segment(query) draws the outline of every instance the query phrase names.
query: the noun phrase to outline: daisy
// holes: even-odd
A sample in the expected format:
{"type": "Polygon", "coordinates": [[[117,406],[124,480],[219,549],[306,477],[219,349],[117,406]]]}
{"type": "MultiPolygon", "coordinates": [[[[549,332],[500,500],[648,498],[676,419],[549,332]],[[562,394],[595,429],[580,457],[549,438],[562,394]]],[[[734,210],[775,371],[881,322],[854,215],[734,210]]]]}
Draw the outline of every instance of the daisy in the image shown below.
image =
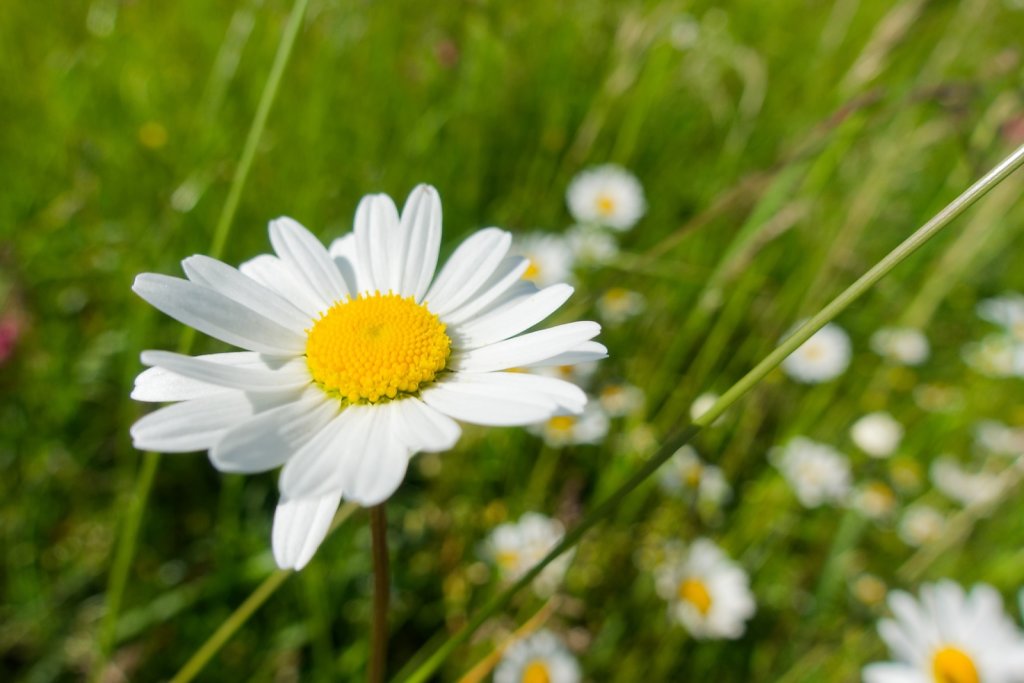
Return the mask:
{"type": "Polygon", "coordinates": [[[596,307],[599,315],[608,325],[618,325],[643,312],[646,306],[646,300],[643,294],[620,287],[614,287],[609,289],[600,296],[596,303],[596,307]]]}
{"type": "Polygon", "coordinates": [[[736,639],[742,636],[746,623],[753,615],[756,609],[747,574],[716,545],[708,539],[701,538],[694,541],[681,557],[669,560],[656,571],[656,585],[658,592],[669,604],[669,614],[697,639],[736,639]]]}
{"type": "Polygon", "coordinates": [[[811,384],[824,382],[833,379],[843,373],[849,365],[851,354],[851,346],[849,337],[843,329],[834,323],[827,323],[782,362],[782,368],[788,376],[798,382],[811,384]]]}
{"type": "Polygon", "coordinates": [[[567,191],[567,202],[571,215],[580,223],[606,226],[618,231],[630,230],[646,212],[646,203],[642,186],[634,175],[622,167],[612,164],[607,164],[583,170],[571,182],[567,191]]]}
{"type": "Polygon", "coordinates": [[[1024,345],[1005,334],[998,333],[988,335],[979,341],[966,344],[962,349],[961,356],[967,365],[978,372],[987,376],[997,378],[1019,377],[1024,375],[1024,345]]]}
{"type": "MultiPolygon", "coordinates": [[[[541,560],[564,537],[564,527],[559,521],[534,512],[529,512],[522,515],[517,522],[511,522],[500,525],[493,530],[484,547],[484,555],[495,565],[504,581],[515,581],[541,560]]],[[[573,550],[563,554],[547,566],[534,581],[534,588],[540,595],[549,596],[561,584],[573,556],[573,550]]]]}
{"type": "Polygon", "coordinates": [[[539,289],[520,279],[530,263],[508,254],[512,235],[496,228],[481,229],[461,244],[439,273],[435,273],[441,239],[441,205],[435,189],[421,185],[412,192],[401,215],[387,195],[365,196],[356,211],[354,232],[336,241],[329,252],[311,233],[289,217],[270,222],[270,239],[277,255],[260,255],[236,269],[203,255],[183,260],[187,280],[156,274],[139,275],[132,289],[169,316],[244,351],[193,357],[162,351],[143,351],[142,362],[153,367],[138,375],[132,396],[141,401],[176,402],[142,418],[131,429],[136,448],[167,452],[207,450],[214,466],[225,472],[257,473],[282,466],[272,538],[275,558],[280,567],[301,569],[322,542],[341,498],[369,507],[388,499],[404,478],[410,456],[419,451],[440,452],[452,448],[462,434],[458,421],[495,426],[525,425],[583,412],[587,396],[577,387],[564,381],[503,370],[595,360],[607,354],[603,346],[591,340],[601,329],[594,322],[576,322],[524,334],[560,307],[573,291],[565,284],[539,289]]]}
{"type": "Polygon", "coordinates": [[[839,503],[845,500],[851,489],[850,465],[847,457],[830,446],[797,436],[780,449],[773,449],[772,456],[775,465],[782,473],[793,489],[801,504],[808,508],[814,508],[826,503],[839,503]]]}
{"type": "Polygon", "coordinates": [[[877,520],[887,517],[894,511],[897,502],[894,491],[884,482],[875,480],[867,483],[859,488],[854,499],[854,506],[867,518],[877,520]]]}
{"type": "Polygon", "coordinates": [[[984,420],[975,425],[974,434],[976,443],[983,449],[998,454],[1017,454],[1024,453],[1024,429],[1011,427],[994,420],[984,420]]]}
{"type": "Polygon", "coordinates": [[[593,226],[583,225],[578,225],[568,231],[566,238],[574,254],[576,260],[583,264],[594,265],[599,265],[608,263],[616,258],[619,252],[619,247],[614,237],[606,232],[593,226]]]}
{"type": "Polygon", "coordinates": [[[566,414],[556,415],[543,423],[530,426],[529,431],[543,438],[544,442],[551,447],[559,448],[571,445],[598,444],[605,438],[609,429],[609,418],[598,402],[589,401],[580,415],[566,414]]]}
{"type": "Polygon", "coordinates": [[[573,248],[563,235],[539,232],[516,236],[511,249],[512,254],[526,259],[527,264],[521,275],[522,279],[531,282],[537,286],[543,287],[572,280],[572,273],[574,265],[574,257],[573,248]]]}
{"type": "Polygon", "coordinates": [[[660,488],[667,493],[691,501],[695,500],[699,505],[717,508],[728,500],[733,492],[721,468],[703,462],[694,448],[688,445],[683,445],[658,472],[660,488]]]}
{"type": "Polygon", "coordinates": [[[631,384],[623,383],[619,384],[606,384],[599,393],[599,401],[606,414],[612,418],[630,415],[640,412],[644,408],[645,398],[643,390],[631,384]]]}
{"type": "Polygon", "coordinates": [[[907,508],[899,524],[898,533],[901,539],[908,545],[918,547],[934,541],[941,537],[945,529],[946,518],[935,508],[925,504],[919,503],[907,508]]]}
{"type": "Polygon", "coordinates": [[[854,423],[850,430],[851,439],[860,449],[870,456],[876,458],[882,458],[890,456],[898,447],[903,436],[904,432],[902,425],[898,422],[887,412],[874,412],[863,416],[854,423]]]}
{"type": "Polygon", "coordinates": [[[921,331],[914,328],[881,328],[872,335],[869,344],[873,351],[892,363],[910,366],[919,365],[927,360],[930,354],[930,345],[927,338],[921,331]]]}
{"type": "Polygon", "coordinates": [[[879,634],[897,661],[870,664],[863,669],[864,683],[1011,683],[1024,679],[1024,637],[1004,611],[1002,598],[993,587],[985,584],[975,585],[969,593],[952,581],[944,580],[937,583],[921,585],[919,600],[904,591],[892,591],[887,600],[895,618],[881,620],[878,625],[879,634]]]}
{"type": "Polygon", "coordinates": [[[507,649],[495,670],[494,683],[580,683],[581,673],[578,662],[562,642],[558,636],[547,630],[543,630],[516,642],[507,649]]]}
{"type": "Polygon", "coordinates": [[[1024,342],[1024,295],[1015,292],[1011,292],[1001,296],[984,300],[979,302],[976,309],[979,317],[1000,327],[1017,342],[1024,342]]]}
{"type": "Polygon", "coordinates": [[[931,479],[936,488],[951,499],[963,505],[983,505],[997,498],[1003,490],[999,474],[982,471],[974,473],[967,471],[951,456],[941,456],[932,463],[930,470],[931,479]]]}
{"type": "MultiPolygon", "coordinates": [[[[703,415],[715,405],[720,397],[716,393],[706,392],[696,397],[690,407],[689,413],[691,420],[695,421],[703,415]]],[[[725,413],[714,420],[710,426],[718,426],[724,421],[725,413]]]]}

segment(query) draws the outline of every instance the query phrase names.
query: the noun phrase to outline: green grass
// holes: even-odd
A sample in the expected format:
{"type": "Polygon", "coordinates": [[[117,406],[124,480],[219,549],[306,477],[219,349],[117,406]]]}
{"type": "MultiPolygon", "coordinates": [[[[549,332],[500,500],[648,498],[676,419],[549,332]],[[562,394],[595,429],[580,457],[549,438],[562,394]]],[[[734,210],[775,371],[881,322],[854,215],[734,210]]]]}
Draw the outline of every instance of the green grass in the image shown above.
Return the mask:
{"type": "MultiPolygon", "coordinates": [[[[496,524],[532,508],[573,521],[638,468],[649,451],[635,446],[641,427],[660,439],[682,420],[693,397],[705,390],[723,391],[765,356],[794,322],[813,313],[1012,149],[1012,121],[1022,112],[1020,50],[1024,14],[1000,2],[709,3],[347,3],[313,0],[256,156],[223,257],[234,264],[268,249],[266,220],[291,214],[326,240],[347,231],[359,196],[377,190],[403,197],[417,181],[436,184],[444,201],[446,254],[462,236],[483,225],[560,231],[571,223],[562,196],[571,177],[586,165],[614,161],[633,169],[645,185],[650,212],[622,241],[624,257],[608,267],[583,271],[567,317],[594,316],[593,302],[610,285],[642,291],[650,304],[644,316],[601,335],[612,352],[598,379],[628,379],[649,394],[645,417],[615,423],[606,445],[565,450],[541,503],[526,489],[542,446],[522,430],[467,430],[456,452],[420,459],[389,506],[393,566],[392,673],[425,644],[455,630],[499,588],[482,565],[478,546],[496,524]],[[673,27],[686,17],[700,25],[698,42],[681,51],[672,43],[673,27]]],[[[286,2],[73,3],[0,3],[0,297],[28,321],[14,356],[0,367],[0,456],[6,483],[0,502],[0,673],[5,680],[77,680],[91,672],[114,543],[142,455],[130,446],[128,427],[145,408],[127,399],[141,348],[173,348],[181,329],[129,292],[138,272],[178,273],[178,260],[208,248],[290,8],[286,2]]],[[[855,478],[887,477],[889,465],[858,456],[846,434],[863,412],[885,408],[908,427],[900,458],[922,468],[940,453],[970,454],[972,426],[982,418],[1024,425],[1019,379],[988,379],[964,367],[959,349],[991,330],[973,314],[978,299],[1024,286],[1019,263],[1024,177],[1015,177],[898,269],[838,319],[855,343],[852,368],[838,381],[807,389],[775,372],[694,443],[704,457],[723,466],[736,492],[720,519],[706,520],[647,483],[582,543],[550,627],[575,634],[589,680],[853,680],[864,663],[886,657],[873,625],[885,606],[859,602],[849,587],[865,570],[900,588],[941,576],[993,583],[1010,599],[1021,585],[1024,503],[1013,497],[913,578],[899,571],[912,554],[888,525],[855,525],[838,510],[803,511],[765,456],[770,447],[798,432],[835,445],[853,456],[855,478]],[[715,538],[751,573],[759,610],[742,641],[698,644],[670,622],[643,560],[666,539],[715,538]],[[867,348],[873,330],[904,318],[927,329],[934,355],[921,369],[893,372],[867,348]],[[913,395],[921,385],[956,392],[959,408],[924,411],[913,395]]],[[[277,479],[220,475],[199,455],[163,457],[142,525],[111,661],[134,681],[170,678],[272,569],[269,533],[277,479]]],[[[208,665],[199,680],[359,680],[368,658],[371,576],[366,515],[360,512],[330,537],[309,568],[286,582],[208,665]]],[[[440,680],[454,680],[492,650],[499,636],[537,611],[541,603],[525,594],[447,662],[440,680]]],[[[922,496],[953,511],[926,483],[900,505],[922,496]]],[[[199,335],[196,350],[222,348],[199,335]]]]}

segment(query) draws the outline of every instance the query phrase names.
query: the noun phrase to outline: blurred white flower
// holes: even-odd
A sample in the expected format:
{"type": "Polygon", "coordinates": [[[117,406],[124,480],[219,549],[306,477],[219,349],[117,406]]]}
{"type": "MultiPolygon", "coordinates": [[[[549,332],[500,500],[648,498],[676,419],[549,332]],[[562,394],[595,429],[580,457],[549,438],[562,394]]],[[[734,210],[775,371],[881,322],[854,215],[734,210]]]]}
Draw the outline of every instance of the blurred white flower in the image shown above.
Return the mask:
{"type": "Polygon", "coordinates": [[[1017,342],[1024,342],[1024,295],[1015,292],[1011,292],[1001,296],[983,300],[977,304],[977,314],[983,319],[999,326],[1017,342]]]}
{"type": "Polygon", "coordinates": [[[787,375],[796,381],[810,384],[823,382],[833,379],[843,373],[849,365],[851,354],[851,344],[847,333],[835,323],[828,323],[813,335],[782,362],[782,368],[787,375]]]}
{"type": "Polygon", "coordinates": [[[566,236],[577,261],[583,264],[596,265],[608,263],[618,256],[619,250],[618,244],[615,238],[607,232],[590,225],[578,225],[570,229],[566,236]]]}
{"type": "Polygon", "coordinates": [[[683,445],[658,472],[659,485],[666,493],[688,500],[696,500],[698,505],[719,507],[731,497],[732,490],[720,467],[704,463],[693,446],[683,445]]]}
{"type": "Polygon", "coordinates": [[[734,562],[716,545],[708,539],[701,538],[694,541],[679,558],[671,558],[656,570],[656,585],[659,595],[669,602],[669,614],[681,624],[697,639],[736,639],[742,636],[746,623],[754,614],[756,606],[746,572],[734,562]]]}
{"type": "Polygon", "coordinates": [[[858,600],[864,604],[871,606],[876,605],[885,599],[888,589],[884,581],[878,577],[872,574],[862,574],[853,581],[851,588],[854,595],[858,600]]]}
{"type": "Polygon", "coordinates": [[[1011,427],[995,420],[985,420],[976,424],[974,429],[976,442],[981,448],[996,454],[1007,454],[1016,455],[1024,452],[1024,429],[1011,427]]]}
{"type": "Polygon", "coordinates": [[[638,413],[643,409],[645,400],[644,392],[637,386],[625,383],[607,384],[601,390],[598,397],[601,405],[607,415],[612,418],[621,417],[638,413]]]}
{"type": "Polygon", "coordinates": [[[588,388],[598,368],[598,363],[594,361],[585,361],[573,364],[533,367],[529,369],[530,373],[572,382],[577,384],[584,389],[588,388]]]}
{"type": "Polygon", "coordinates": [[[494,683],[579,683],[581,676],[579,664],[557,635],[547,630],[542,630],[512,644],[505,652],[494,673],[494,683]]]}
{"type": "Polygon", "coordinates": [[[528,427],[530,432],[541,437],[547,445],[557,448],[573,445],[590,444],[599,444],[607,435],[609,428],[609,419],[599,403],[590,400],[580,415],[561,415],[550,418],[546,422],[528,427]]]}
{"type": "Polygon", "coordinates": [[[646,202],[641,184],[633,174],[618,165],[608,164],[586,169],[578,174],[571,182],[567,191],[567,202],[571,214],[578,222],[606,226],[619,231],[625,231],[633,227],[646,211],[646,202]]]}
{"type": "Polygon", "coordinates": [[[863,451],[870,456],[877,458],[888,457],[898,448],[904,434],[903,426],[887,412],[874,412],[863,416],[854,423],[850,430],[850,435],[854,443],[863,451]]]}
{"type": "Polygon", "coordinates": [[[883,328],[876,331],[870,339],[870,346],[874,352],[893,363],[911,366],[919,365],[928,359],[930,352],[930,344],[923,332],[914,328],[883,328]]]}
{"type": "MultiPolygon", "coordinates": [[[[485,544],[485,555],[498,568],[501,578],[508,582],[517,580],[545,556],[564,537],[564,527],[559,521],[539,513],[529,512],[522,515],[517,522],[504,523],[494,529],[485,544]]],[[[562,582],[574,552],[570,549],[546,567],[534,581],[533,587],[540,596],[551,595],[562,582]]]]}
{"type": "Polygon", "coordinates": [[[904,591],[891,591],[887,601],[895,618],[881,620],[878,625],[879,634],[896,661],[870,664],[863,669],[863,683],[1010,683],[1024,678],[1024,636],[1004,611],[1002,597],[991,585],[976,584],[969,593],[952,581],[944,580],[937,583],[921,585],[919,601],[904,591]]]}
{"type": "Polygon", "coordinates": [[[885,483],[877,480],[873,480],[859,487],[854,498],[854,506],[867,518],[876,520],[888,517],[895,509],[897,501],[893,490],[885,483]]]}
{"type": "Polygon", "coordinates": [[[979,341],[966,344],[962,349],[961,356],[967,365],[978,372],[987,376],[997,378],[1019,377],[1024,375],[1024,344],[1017,342],[1011,337],[1005,334],[990,334],[979,341]]]}
{"type": "Polygon", "coordinates": [[[946,518],[934,507],[921,503],[917,503],[907,508],[899,524],[898,533],[901,539],[908,545],[918,547],[936,540],[941,536],[945,529],[946,518]]]}
{"type": "Polygon", "coordinates": [[[1002,487],[999,475],[994,473],[984,471],[973,473],[966,470],[951,456],[940,456],[931,465],[930,474],[933,485],[948,497],[964,506],[975,504],[984,504],[993,500],[1000,494],[1002,487]]]}
{"type": "Polygon", "coordinates": [[[851,490],[851,472],[848,458],[831,446],[803,437],[794,437],[784,447],[773,449],[771,456],[774,464],[780,471],[793,489],[801,504],[809,508],[814,508],[826,503],[839,503],[844,502],[851,490]]]}
{"type": "Polygon", "coordinates": [[[511,249],[512,254],[526,258],[529,263],[522,275],[523,279],[532,282],[539,287],[544,287],[561,282],[573,282],[574,250],[564,235],[540,232],[534,232],[515,236],[511,249]]]}
{"type": "MultiPolygon", "coordinates": [[[[691,419],[696,420],[713,407],[720,397],[715,393],[705,392],[696,397],[691,405],[689,413],[691,419]]],[[[725,417],[725,414],[721,415],[712,422],[711,426],[716,426],[721,424],[725,417]]]]}
{"type": "Polygon", "coordinates": [[[646,306],[646,300],[644,296],[637,292],[620,287],[614,287],[605,291],[596,302],[597,311],[602,320],[611,326],[618,325],[643,312],[646,306]]]}

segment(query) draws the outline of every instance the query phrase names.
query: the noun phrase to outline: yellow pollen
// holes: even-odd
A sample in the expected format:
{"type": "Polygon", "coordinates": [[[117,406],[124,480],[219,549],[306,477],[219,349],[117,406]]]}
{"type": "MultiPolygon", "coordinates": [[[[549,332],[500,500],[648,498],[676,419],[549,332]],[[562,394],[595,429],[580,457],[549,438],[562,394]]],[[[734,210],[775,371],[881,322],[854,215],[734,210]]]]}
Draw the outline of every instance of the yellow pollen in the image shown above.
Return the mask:
{"type": "Polygon", "coordinates": [[[417,304],[413,298],[377,292],[334,304],[309,330],[306,346],[307,363],[314,380],[327,392],[351,403],[366,402],[372,403],[417,391],[421,386],[434,380],[438,372],[443,370],[449,356],[451,342],[446,333],[446,327],[425,305],[417,304]]]}
{"type": "Polygon", "coordinates": [[[695,464],[690,467],[687,470],[684,474],[684,480],[686,485],[690,488],[696,488],[700,485],[702,477],[702,472],[703,468],[701,464],[695,464]]]}
{"type": "Polygon", "coordinates": [[[528,261],[528,265],[521,277],[523,279],[533,281],[537,280],[541,273],[541,270],[535,259],[530,258],[528,261]]]}
{"type": "Polygon", "coordinates": [[[550,419],[548,423],[548,427],[551,431],[558,432],[567,432],[571,430],[576,423],[576,418],[571,416],[557,416],[550,419]]]}
{"type": "Polygon", "coordinates": [[[824,357],[825,353],[823,346],[817,343],[812,343],[804,347],[804,354],[807,359],[814,361],[822,359],[824,357]]]}
{"type": "Polygon", "coordinates": [[[523,672],[521,683],[551,683],[551,677],[548,668],[544,662],[534,660],[529,663],[523,672]]]}
{"type": "Polygon", "coordinates": [[[609,216],[614,212],[616,205],[615,199],[607,194],[600,194],[596,200],[596,207],[599,214],[603,216],[609,216]]]}
{"type": "Polygon", "coordinates": [[[505,571],[511,571],[519,566],[519,555],[516,551],[506,550],[497,552],[495,559],[497,564],[505,571]]]}
{"type": "Polygon", "coordinates": [[[687,578],[680,583],[678,587],[678,595],[681,600],[688,602],[694,606],[701,615],[707,615],[711,607],[712,600],[710,594],[705,585],[701,580],[694,578],[687,578]]]}
{"type": "Polygon", "coordinates": [[[980,683],[980,678],[977,669],[969,656],[958,648],[946,646],[937,650],[932,659],[932,669],[935,683],[980,683]]]}

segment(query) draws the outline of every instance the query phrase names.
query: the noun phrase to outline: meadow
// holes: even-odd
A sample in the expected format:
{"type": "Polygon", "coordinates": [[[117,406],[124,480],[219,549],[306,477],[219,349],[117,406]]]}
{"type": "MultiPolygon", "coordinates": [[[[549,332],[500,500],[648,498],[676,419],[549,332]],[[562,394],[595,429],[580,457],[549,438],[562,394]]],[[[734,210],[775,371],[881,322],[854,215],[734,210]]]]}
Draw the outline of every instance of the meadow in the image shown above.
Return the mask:
{"type": "Polygon", "coordinates": [[[321,681],[364,680],[369,666],[374,577],[367,510],[346,505],[313,560],[299,572],[277,570],[270,540],[279,478],[220,473],[202,453],[149,455],[133,447],[129,427],[153,407],[129,398],[144,349],[229,350],[221,341],[189,332],[131,292],[137,273],[181,274],[182,258],[213,252],[233,266],[270,250],[267,221],[291,215],[327,244],[349,231],[361,196],[385,191],[400,205],[419,182],[436,186],[443,208],[442,262],[472,231],[495,225],[514,233],[513,249],[539,264],[555,250],[576,292],[549,323],[598,320],[609,357],[568,376],[587,391],[599,417],[533,428],[468,426],[451,452],[417,454],[386,510],[391,567],[387,671],[390,680],[570,682],[581,679],[501,667],[516,643],[547,632],[588,681],[854,681],[868,664],[893,659],[876,626],[893,612],[886,595],[944,579],[994,587],[1019,630],[1024,606],[1024,400],[1024,353],[1023,172],[1010,175],[830,321],[843,339],[834,370],[809,380],[793,359],[772,370],[591,527],[548,582],[519,590],[464,640],[449,641],[517,576],[496,544],[494,530],[536,512],[570,531],[658,453],[673,433],[735,384],[788,336],[1024,141],[1024,4],[1016,0],[836,0],[832,3],[523,1],[450,3],[241,0],[237,3],[18,0],[0,3],[0,452],[5,483],[0,501],[0,679],[16,681],[321,681]],[[701,600],[663,576],[697,539],[709,539],[746,575],[755,607],[733,635],[698,633],[678,615],[679,602],[701,600]],[[609,164],[629,171],[641,184],[646,210],[626,229],[578,224],[566,193],[582,172],[609,164]],[[814,471],[786,463],[786,453],[806,441],[840,456],[836,468],[814,471]],[[447,648],[436,672],[420,668],[439,647],[447,648]],[[213,648],[208,639],[227,622],[232,631],[213,648]],[[893,342],[892,330],[910,330],[906,347],[893,342]]]}

